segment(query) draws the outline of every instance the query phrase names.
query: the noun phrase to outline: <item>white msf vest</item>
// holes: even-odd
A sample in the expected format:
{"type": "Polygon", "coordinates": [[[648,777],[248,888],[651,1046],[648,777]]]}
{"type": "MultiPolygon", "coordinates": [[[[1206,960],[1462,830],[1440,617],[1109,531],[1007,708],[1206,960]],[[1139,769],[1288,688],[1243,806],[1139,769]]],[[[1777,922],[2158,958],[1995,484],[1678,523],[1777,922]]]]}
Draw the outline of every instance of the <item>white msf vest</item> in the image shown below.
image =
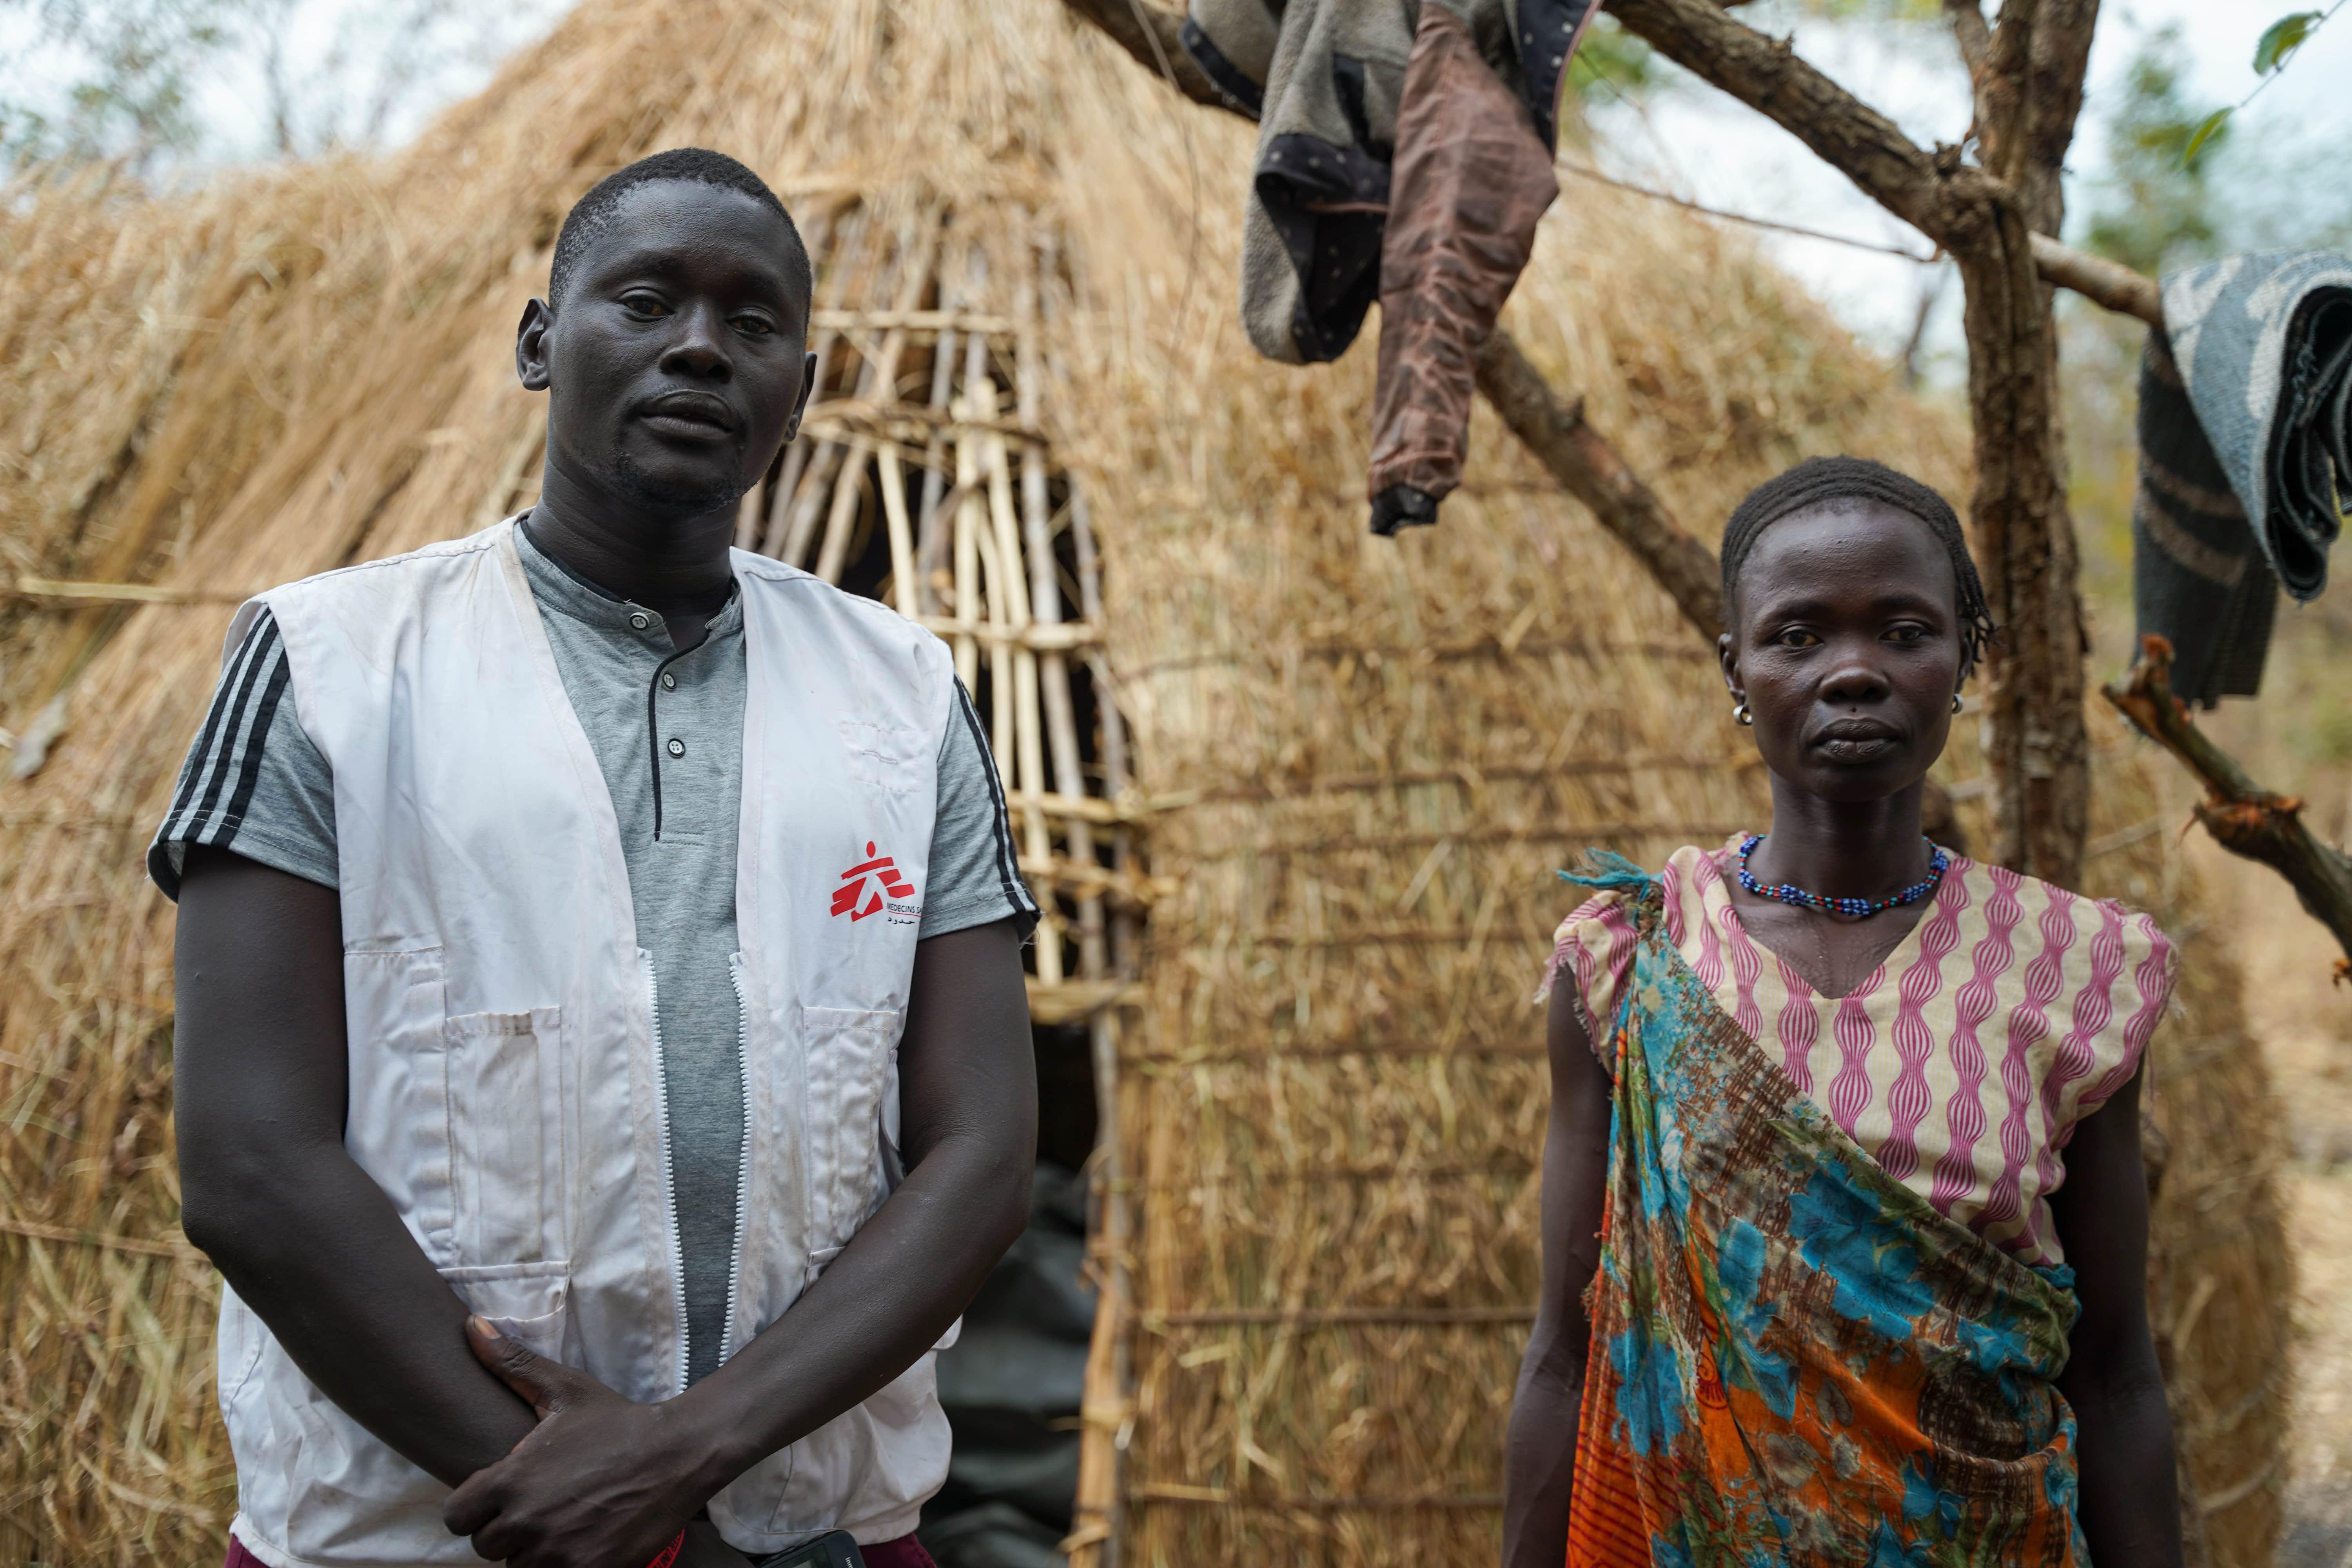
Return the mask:
{"type": "MultiPolygon", "coordinates": [[[[508,1332],[642,1402],[675,1395],[684,1383],[683,1293],[649,957],[638,942],[617,822],[594,754],[567,700],[508,521],[470,538],[277,588],[239,612],[227,647],[265,605],[282,633],[300,723],[333,768],[349,1037],[348,1146],[457,1294],[508,1332]]],[[[745,1142],[726,1354],[776,1321],[881,1204],[898,1175],[897,1068],[936,806],[936,768],[955,678],[947,650],[914,623],[779,563],[736,552],[748,667],[737,894],[745,1142]]],[[[250,1310],[225,1290],[218,1346],[220,1398],[239,1474],[238,1539],[272,1568],[477,1563],[439,1516],[447,1489],[371,1436],[313,1387],[250,1310]]],[[[726,1539],[757,1556],[840,1527],[870,1543],[908,1533],[947,1470],[950,1439],[929,1355],[871,1399],[747,1472],[709,1504],[726,1539]]]]}

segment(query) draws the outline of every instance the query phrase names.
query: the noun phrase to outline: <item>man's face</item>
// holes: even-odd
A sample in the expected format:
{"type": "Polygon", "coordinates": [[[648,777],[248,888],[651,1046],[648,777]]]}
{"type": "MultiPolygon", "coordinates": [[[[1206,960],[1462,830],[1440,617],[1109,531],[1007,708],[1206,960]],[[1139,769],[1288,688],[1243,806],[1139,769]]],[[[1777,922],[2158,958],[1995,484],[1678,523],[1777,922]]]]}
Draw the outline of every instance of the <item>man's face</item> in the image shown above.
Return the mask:
{"type": "Polygon", "coordinates": [[[790,265],[794,241],[776,214],[741,193],[695,182],[659,181],[632,189],[582,254],[551,312],[533,302],[517,347],[524,384],[548,388],[551,456],[582,485],[656,516],[693,517],[731,505],[759,479],[795,428],[809,389],[803,363],[809,306],[790,265]]]}

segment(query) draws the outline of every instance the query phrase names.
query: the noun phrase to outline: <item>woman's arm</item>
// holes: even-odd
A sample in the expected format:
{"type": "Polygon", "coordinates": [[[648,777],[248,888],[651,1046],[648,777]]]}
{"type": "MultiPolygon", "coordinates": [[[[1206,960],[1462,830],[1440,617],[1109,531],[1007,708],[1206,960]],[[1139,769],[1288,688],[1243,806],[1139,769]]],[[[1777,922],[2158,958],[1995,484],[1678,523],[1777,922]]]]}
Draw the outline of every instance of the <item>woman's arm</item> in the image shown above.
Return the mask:
{"type": "Polygon", "coordinates": [[[1552,1096],[1542,1173],[1543,1278],[1536,1321],[1522,1365],[1509,1424],[1505,1493],[1505,1568],[1556,1568],[1565,1559],[1576,1446],[1590,1330],[1583,1297],[1598,1268],[1612,1108],[1612,1082],[1594,1056],[1565,979],[1552,993],[1547,1028],[1552,1096]]]}
{"type": "Polygon", "coordinates": [[[2075,1276],[2081,1312],[2070,1336],[2070,1358],[2057,1385],[2075,1412],[2079,1435],[2080,1521],[2093,1562],[2178,1568],[2183,1558],[2172,1425],[2145,1307],[2148,1202],[2139,1143],[2139,1076],[2132,1082],[2077,1126],[2064,1153],[2066,1180],[2050,1200],[2058,1235],[2075,1276]]]}

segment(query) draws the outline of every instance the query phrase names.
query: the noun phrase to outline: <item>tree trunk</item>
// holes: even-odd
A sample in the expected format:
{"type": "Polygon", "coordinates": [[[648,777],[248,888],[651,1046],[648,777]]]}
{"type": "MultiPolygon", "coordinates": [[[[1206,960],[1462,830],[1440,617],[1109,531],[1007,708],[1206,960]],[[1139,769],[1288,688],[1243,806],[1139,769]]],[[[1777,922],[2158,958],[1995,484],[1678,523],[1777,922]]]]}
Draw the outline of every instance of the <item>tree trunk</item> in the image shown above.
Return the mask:
{"type": "Polygon", "coordinates": [[[1999,633],[1987,661],[1988,761],[1994,779],[1995,860],[2062,887],[2078,885],[2088,821],[2089,750],[2084,714],[2085,647],[2077,584],[2076,543],[2065,497],[2062,444],[2056,415],[2055,350],[2046,289],[2035,274],[2026,218],[2014,200],[1988,192],[1953,246],[1966,293],[1964,314],[1977,483],[1971,505],[1976,552],[1999,633]]]}
{"type": "Polygon", "coordinates": [[[1790,47],[1735,21],[1713,0],[1609,0],[1621,23],[1672,59],[1767,115],[1954,256],[1963,280],[1977,480],[1971,508],[1976,555],[2000,633],[1988,658],[1988,761],[1994,778],[1995,860],[2058,885],[2074,886],[2082,868],[2090,794],[2076,546],[2066,501],[2049,292],[2036,268],[2034,233],[2053,237],[2063,210],[2060,180],[2077,111],[2097,0],[2005,0],[1997,26],[1987,26],[1976,0],[1946,0],[1973,84],[1984,167],[1969,166],[1958,147],[1918,148],[1889,120],[1802,60],[1790,47]]]}

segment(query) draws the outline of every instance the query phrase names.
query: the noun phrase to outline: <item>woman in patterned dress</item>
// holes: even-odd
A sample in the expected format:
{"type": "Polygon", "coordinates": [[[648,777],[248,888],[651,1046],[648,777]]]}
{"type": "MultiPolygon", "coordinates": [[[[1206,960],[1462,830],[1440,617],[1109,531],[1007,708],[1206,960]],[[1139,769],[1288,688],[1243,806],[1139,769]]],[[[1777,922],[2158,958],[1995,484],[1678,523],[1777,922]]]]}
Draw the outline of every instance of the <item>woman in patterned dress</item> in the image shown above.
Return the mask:
{"type": "Polygon", "coordinates": [[[2178,1566],[2181,1551],[2171,1428],[2145,1310],[2146,1189],[2137,1141],[2142,1056],[2173,987],[2173,948],[2147,917],[1935,847],[1921,834],[1923,790],[1991,623],[1956,515],[1931,489],[1877,464],[1840,458],[1809,461],[1751,494],[1726,530],[1722,667],[1738,723],[1752,725],[1774,796],[1769,832],[1676,852],[1654,876],[1613,857],[1591,857],[1547,977],[1553,1100],[1543,1169],[1544,1293],[1512,1414],[1505,1518],[1507,1568],[1755,1568],[1763,1564],[2178,1566]]]}

